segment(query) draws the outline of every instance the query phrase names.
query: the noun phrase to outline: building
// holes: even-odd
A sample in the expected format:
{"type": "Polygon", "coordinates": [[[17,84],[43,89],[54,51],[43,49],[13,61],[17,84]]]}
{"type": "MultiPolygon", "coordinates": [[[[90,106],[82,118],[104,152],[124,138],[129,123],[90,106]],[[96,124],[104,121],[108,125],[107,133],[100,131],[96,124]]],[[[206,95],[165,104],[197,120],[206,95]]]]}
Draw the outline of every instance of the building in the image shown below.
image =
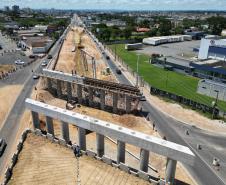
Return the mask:
{"type": "Polygon", "coordinates": [[[125,47],[126,50],[135,50],[142,49],[143,45],[142,43],[136,43],[132,44],[126,44],[125,47]]]}
{"type": "Polygon", "coordinates": [[[35,27],[33,29],[38,31],[44,33],[47,31],[48,26],[44,25],[35,25],[35,27]]]}
{"type": "Polygon", "coordinates": [[[221,36],[226,36],[226,29],[224,30],[222,30],[221,36]]]}
{"type": "Polygon", "coordinates": [[[9,6],[5,6],[4,9],[5,12],[9,12],[10,10],[9,6]]]}
{"type": "Polygon", "coordinates": [[[50,48],[53,44],[53,40],[52,40],[48,37],[24,37],[23,40],[19,41],[19,43],[18,43],[20,46],[22,48],[31,50],[33,53],[34,54],[42,54],[47,53],[50,48]]]}
{"type": "Polygon", "coordinates": [[[189,35],[192,36],[193,41],[194,40],[199,40],[201,39],[205,36],[205,32],[201,31],[195,31],[189,30],[185,30],[184,33],[185,35],[189,35]]]}
{"type": "Polygon", "coordinates": [[[156,46],[157,45],[163,44],[167,43],[180,42],[187,40],[191,40],[191,36],[187,35],[173,35],[175,36],[170,36],[154,37],[144,38],[143,41],[144,44],[156,46]]]}
{"type": "Polygon", "coordinates": [[[19,11],[20,10],[18,5],[14,5],[13,7],[12,5],[12,11],[18,13],[19,11]]]}
{"type": "Polygon", "coordinates": [[[212,39],[202,39],[201,42],[199,52],[198,59],[203,60],[210,59],[208,58],[214,59],[221,60],[225,61],[226,59],[226,39],[218,39],[220,40],[212,39]]]}
{"type": "Polygon", "coordinates": [[[217,98],[220,100],[226,101],[226,84],[221,83],[205,79],[201,80],[200,80],[198,84],[197,93],[205,95],[210,97],[217,98]]]}

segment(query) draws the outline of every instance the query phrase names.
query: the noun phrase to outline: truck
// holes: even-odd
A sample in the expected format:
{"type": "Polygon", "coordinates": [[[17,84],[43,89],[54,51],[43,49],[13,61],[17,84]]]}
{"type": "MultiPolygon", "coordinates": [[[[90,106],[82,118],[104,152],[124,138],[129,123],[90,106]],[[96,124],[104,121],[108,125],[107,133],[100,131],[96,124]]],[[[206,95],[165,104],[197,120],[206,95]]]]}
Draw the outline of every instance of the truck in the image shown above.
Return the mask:
{"type": "Polygon", "coordinates": [[[132,44],[125,44],[125,49],[128,50],[135,50],[142,49],[143,44],[141,43],[136,43],[132,44]]]}

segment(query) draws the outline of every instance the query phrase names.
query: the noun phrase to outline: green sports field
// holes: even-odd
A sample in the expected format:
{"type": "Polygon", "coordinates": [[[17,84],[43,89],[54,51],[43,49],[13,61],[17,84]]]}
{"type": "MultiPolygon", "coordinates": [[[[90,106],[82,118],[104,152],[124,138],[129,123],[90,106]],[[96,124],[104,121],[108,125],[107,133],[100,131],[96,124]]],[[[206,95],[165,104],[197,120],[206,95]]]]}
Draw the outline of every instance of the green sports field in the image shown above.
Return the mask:
{"type": "MultiPolygon", "coordinates": [[[[143,77],[146,82],[147,82],[154,87],[188,98],[194,101],[208,105],[212,105],[211,104],[214,99],[203,95],[197,94],[196,91],[199,79],[197,78],[181,74],[176,72],[168,71],[165,70],[149,64],[149,56],[144,55],[140,55],[139,66],[139,75],[143,77]]],[[[117,44],[116,47],[116,51],[117,55],[121,57],[125,63],[126,62],[135,72],[136,70],[136,66],[137,56],[135,52],[125,50],[124,45],[125,44],[117,44]]],[[[220,109],[226,111],[226,102],[219,101],[218,106],[220,109]]],[[[115,45],[110,45],[110,48],[115,49],[115,45]]]]}

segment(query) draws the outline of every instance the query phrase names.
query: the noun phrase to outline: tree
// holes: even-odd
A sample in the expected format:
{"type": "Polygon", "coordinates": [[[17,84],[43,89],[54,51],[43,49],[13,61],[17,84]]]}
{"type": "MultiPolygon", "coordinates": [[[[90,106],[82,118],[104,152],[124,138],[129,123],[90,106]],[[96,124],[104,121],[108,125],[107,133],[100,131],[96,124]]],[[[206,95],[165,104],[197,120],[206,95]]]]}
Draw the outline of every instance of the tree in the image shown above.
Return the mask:
{"type": "Polygon", "coordinates": [[[159,32],[161,36],[166,36],[171,34],[171,32],[170,32],[172,28],[171,22],[169,20],[165,19],[161,19],[160,21],[159,32]]]}
{"type": "Polygon", "coordinates": [[[128,27],[123,30],[124,36],[127,40],[128,39],[132,36],[132,31],[134,30],[130,27],[128,27]]]}
{"type": "Polygon", "coordinates": [[[220,35],[223,29],[226,28],[226,18],[219,16],[215,17],[211,17],[207,19],[207,21],[211,30],[212,30],[212,34],[216,35],[220,35]]]}

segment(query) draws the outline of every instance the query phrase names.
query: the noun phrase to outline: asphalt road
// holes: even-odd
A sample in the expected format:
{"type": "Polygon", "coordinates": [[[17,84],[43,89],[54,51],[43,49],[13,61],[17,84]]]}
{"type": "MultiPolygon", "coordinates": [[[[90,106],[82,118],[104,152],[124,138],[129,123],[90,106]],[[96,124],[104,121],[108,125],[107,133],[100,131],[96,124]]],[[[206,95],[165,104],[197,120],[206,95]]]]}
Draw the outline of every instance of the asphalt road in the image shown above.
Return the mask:
{"type": "MultiPolygon", "coordinates": [[[[156,128],[160,132],[162,136],[165,136],[167,140],[189,147],[196,155],[195,165],[191,166],[185,165],[186,168],[199,185],[225,185],[226,179],[226,141],[225,143],[226,137],[224,136],[217,136],[210,133],[189,125],[180,122],[166,115],[157,109],[147,101],[145,102],[141,102],[142,107],[142,111],[146,113],[155,123],[156,128]],[[211,166],[213,157],[219,158],[222,164],[219,171],[215,169],[211,166]],[[201,150],[197,150],[197,144],[201,144],[202,148],[201,150]],[[189,135],[184,134],[189,129],[189,135]],[[215,147],[218,146],[218,148],[215,147]]],[[[123,75],[117,75],[116,70],[117,66],[111,59],[107,61],[105,53],[103,56],[114,74],[120,83],[132,85],[130,81],[123,75]]],[[[99,50],[103,51],[102,49],[99,50]]]]}
{"type": "MultiPolygon", "coordinates": [[[[4,166],[5,165],[7,161],[7,157],[11,154],[11,149],[15,140],[15,138],[19,129],[19,126],[20,120],[25,110],[25,99],[29,97],[31,93],[33,88],[37,83],[38,80],[35,80],[32,78],[33,74],[32,70],[36,73],[40,73],[42,69],[41,65],[40,65],[43,60],[49,61],[48,59],[44,58],[41,60],[39,60],[28,66],[12,74],[7,78],[1,81],[0,82],[0,86],[2,86],[12,84],[24,84],[24,86],[20,94],[17,98],[15,103],[8,115],[0,131],[0,138],[4,138],[6,141],[7,145],[6,149],[4,153],[0,159],[0,175],[3,175],[5,171],[4,166]]],[[[55,55],[59,52],[60,45],[59,43],[60,39],[59,39],[52,48],[49,53],[50,54],[54,56],[55,55]]],[[[62,38],[66,37],[64,33],[61,38],[62,38]]]]}

